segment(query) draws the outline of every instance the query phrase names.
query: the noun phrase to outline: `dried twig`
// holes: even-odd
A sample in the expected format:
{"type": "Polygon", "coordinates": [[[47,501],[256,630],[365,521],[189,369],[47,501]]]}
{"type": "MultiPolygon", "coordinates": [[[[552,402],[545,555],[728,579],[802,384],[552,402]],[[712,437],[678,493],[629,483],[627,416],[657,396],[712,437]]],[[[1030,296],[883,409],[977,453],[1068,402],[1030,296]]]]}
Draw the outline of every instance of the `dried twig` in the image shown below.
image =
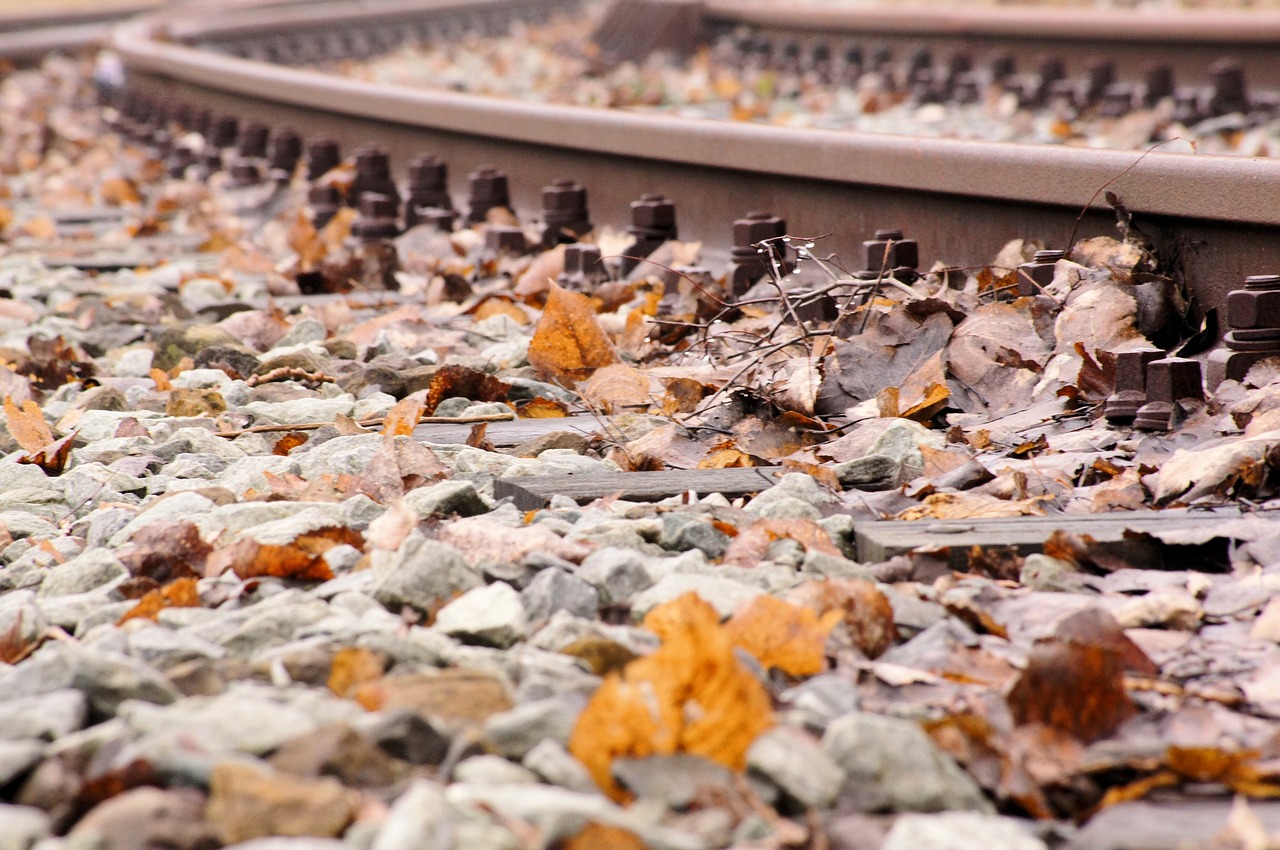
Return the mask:
{"type": "MultiPolygon", "coordinates": [[[[218,437],[233,438],[246,434],[259,433],[279,433],[297,431],[315,430],[334,423],[328,422],[313,422],[288,425],[262,425],[218,433],[218,437]]],[[[479,416],[451,417],[422,416],[418,418],[417,424],[472,424],[515,420],[515,413],[509,414],[495,414],[479,416]]],[[[372,418],[356,422],[363,428],[379,427],[385,423],[385,418],[372,418]]]]}

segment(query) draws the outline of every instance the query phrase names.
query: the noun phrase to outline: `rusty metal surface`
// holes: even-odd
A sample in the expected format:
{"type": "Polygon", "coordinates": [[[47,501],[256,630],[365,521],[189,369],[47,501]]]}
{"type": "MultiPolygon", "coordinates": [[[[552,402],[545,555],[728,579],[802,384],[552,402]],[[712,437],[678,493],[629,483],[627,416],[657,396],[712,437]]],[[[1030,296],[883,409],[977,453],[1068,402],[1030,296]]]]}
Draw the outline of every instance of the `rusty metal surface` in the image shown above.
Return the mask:
{"type": "MultiPolygon", "coordinates": [[[[1136,225],[1170,256],[1176,256],[1205,304],[1216,305],[1247,275],[1280,270],[1280,162],[1256,159],[1124,152],[799,130],[562,107],[368,83],[252,61],[152,38],[153,21],[118,28],[114,43],[142,87],[237,115],[338,137],[346,148],[374,140],[389,151],[400,170],[417,154],[432,153],[447,159],[459,198],[464,176],[477,165],[494,163],[512,175],[513,204],[525,215],[539,210],[539,189],[557,177],[569,177],[587,185],[596,222],[623,225],[629,202],[645,192],[661,191],[680,204],[682,235],[718,246],[729,243],[731,220],[750,210],[767,209],[785,217],[793,234],[832,234],[825,247],[848,258],[876,227],[900,227],[919,241],[925,266],[937,259],[964,265],[984,264],[1007,239],[1026,236],[1061,246],[1071,237],[1112,232],[1113,217],[1099,190],[1106,186],[1134,215],[1136,225]],[[1094,209],[1077,224],[1082,208],[1092,200],[1094,209]]],[[[198,19],[164,15],[195,38],[198,19]]],[[[422,13],[468,4],[437,1],[417,4],[422,13]]],[[[332,4],[339,14],[352,14],[351,4],[332,4]]],[[[396,14],[403,14],[409,0],[396,0],[396,14]]]]}

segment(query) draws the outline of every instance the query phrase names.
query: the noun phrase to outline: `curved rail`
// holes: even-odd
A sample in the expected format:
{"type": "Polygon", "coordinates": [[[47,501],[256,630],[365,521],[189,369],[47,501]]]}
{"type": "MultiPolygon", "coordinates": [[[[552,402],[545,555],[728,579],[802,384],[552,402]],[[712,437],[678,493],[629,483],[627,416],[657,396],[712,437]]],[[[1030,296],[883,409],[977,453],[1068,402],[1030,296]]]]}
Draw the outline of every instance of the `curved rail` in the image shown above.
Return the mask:
{"type": "MultiPolygon", "coordinates": [[[[588,187],[596,221],[620,223],[629,202],[644,192],[661,191],[681,204],[681,234],[717,245],[728,241],[731,220],[751,210],[767,209],[786,217],[794,234],[831,233],[830,248],[846,257],[876,228],[898,227],[919,240],[925,264],[935,259],[967,265],[985,263],[1006,240],[1020,236],[1064,244],[1071,236],[1111,232],[1114,221],[1102,190],[1107,188],[1134,216],[1134,223],[1171,256],[1177,256],[1205,303],[1216,304],[1246,276],[1280,269],[1280,162],[1257,159],[1063,148],[786,129],[572,108],[367,83],[197,48],[188,43],[274,37],[298,25],[285,10],[245,9],[212,24],[178,8],[119,27],[113,41],[140,88],[250,118],[335,136],[349,144],[377,141],[403,163],[412,155],[430,152],[447,159],[457,189],[468,171],[483,163],[495,164],[512,174],[513,201],[523,212],[537,209],[538,189],[558,177],[572,177],[588,187]]],[[[495,0],[390,0],[382,4],[339,2],[308,10],[308,26],[333,31],[333,25],[379,27],[413,18],[425,27],[442,14],[481,14],[491,20],[505,7],[495,0]]]]}
{"type": "Polygon", "coordinates": [[[107,3],[91,8],[53,12],[44,9],[0,16],[0,57],[13,63],[24,64],[36,61],[51,52],[75,50],[105,42],[110,35],[112,25],[121,20],[155,9],[157,3],[131,0],[126,3],[107,3]]]}

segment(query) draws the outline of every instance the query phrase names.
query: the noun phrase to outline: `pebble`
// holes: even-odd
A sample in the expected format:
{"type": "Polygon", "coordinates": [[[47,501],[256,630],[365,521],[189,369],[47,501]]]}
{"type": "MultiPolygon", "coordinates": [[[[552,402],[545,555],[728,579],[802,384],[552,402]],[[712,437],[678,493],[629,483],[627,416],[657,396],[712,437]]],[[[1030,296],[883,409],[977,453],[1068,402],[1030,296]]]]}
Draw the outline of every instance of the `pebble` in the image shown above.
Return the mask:
{"type": "Polygon", "coordinates": [[[601,595],[596,588],[582,578],[556,566],[539,571],[521,591],[521,599],[526,615],[530,622],[538,622],[548,619],[558,611],[565,611],[573,615],[583,617],[594,617],[599,611],[601,595]]]}
{"type": "Polygon", "coordinates": [[[496,582],[469,590],[443,607],[437,615],[435,626],[446,634],[466,642],[501,648],[510,647],[528,634],[528,620],[519,592],[506,583],[496,582]]]}
{"type": "Polygon", "coordinates": [[[977,812],[943,812],[936,814],[905,814],[897,818],[880,846],[880,850],[1049,850],[1044,841],[1033,835],[1025,824],[1012,818],[977,812]]]}
{"type": "Polygon", "coordinates": [[[972,778],[958,767],[952,758],[937,748],[919,725],[912,721],[852,711],[832,721],[823,735],[822,746],[829,757],[846,775],[844,794],[865,812],[887,808],[898,811],[917,811],[970,810],[989,813],[993,809],[972,778]]]}

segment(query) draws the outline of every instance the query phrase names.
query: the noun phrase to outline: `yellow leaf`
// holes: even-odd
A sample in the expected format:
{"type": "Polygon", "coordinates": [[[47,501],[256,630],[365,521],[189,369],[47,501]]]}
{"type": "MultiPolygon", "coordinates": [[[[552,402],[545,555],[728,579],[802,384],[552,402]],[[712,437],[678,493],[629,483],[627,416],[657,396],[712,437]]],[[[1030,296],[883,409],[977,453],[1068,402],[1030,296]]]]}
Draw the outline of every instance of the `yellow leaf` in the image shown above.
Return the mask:
{"type": "Polygon", "coordinates": [[[585,765],[599,787],[615,800],[626,801],[629,795],[613,781],[610,768],[614,758],[687,753],[704,757],[741,771],[751,743],[773,724],[770,698],[764,687],[734,655],[733,644],[712,606],[692,592],[650,611],[643,624],[663,640],[659,650],[628,665],[621,674],[609,674],[579,717],[569,743],[570,752],[585,765]]]}
{"type": "Polygon", "coordinates": [[[939,412],[949,399],[949,390],[944,383],[930,383],[927,387],[923,398],[918,402],[901,413],[901,417],[926,424],[939,412]]]}
{"type": "Polygon", "coordinates": [[[820,618],[812,609],[797,606],[764,594],[756,598],[734,614],[724,627],[733,643],[751,654],[766,668],[777,668],[792,676],[810,676],[821,672],[826,668],[825,644],[830,632],[843,617],[843,611],[829,610],[820,618]]]}
{"type": "Polygon", "coordinates": [[[326,686],[337,696],[345,697],[360,685],[380,679],[384,672],[383,661],[373,652],[365,648],[344,647],[335,654],[331,666],[331,672],[326,686]]]}
{"type": "Polygon", "coordinates": [[[598,369],[620,362],[610,341],[597,322],[592,300],[584,295],[567,291],[552,283],[546,306],[536,327],[528,351],[529,362],[543,377],[570,385],[587,378],[598,369]]]}
{"type": "Polygon", "coordinates": [[[9,432],[22,448],[29,452],[36,452],[54,442],[54,436],[38,404],[34,401],[29,399],[24,402],[22,408],[17,407],[9,396],[5,396],[4,405],[9,432]]]}
{"type": "Polygon", "coordinates": [[[412,434],[425,408],[425,403],[420,399],[410,396],[396,403],[388,412],[384,418],[382,433],[384,437],[405,436],[412,434]]]}

